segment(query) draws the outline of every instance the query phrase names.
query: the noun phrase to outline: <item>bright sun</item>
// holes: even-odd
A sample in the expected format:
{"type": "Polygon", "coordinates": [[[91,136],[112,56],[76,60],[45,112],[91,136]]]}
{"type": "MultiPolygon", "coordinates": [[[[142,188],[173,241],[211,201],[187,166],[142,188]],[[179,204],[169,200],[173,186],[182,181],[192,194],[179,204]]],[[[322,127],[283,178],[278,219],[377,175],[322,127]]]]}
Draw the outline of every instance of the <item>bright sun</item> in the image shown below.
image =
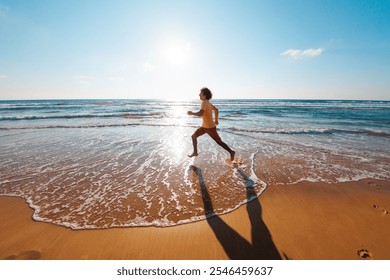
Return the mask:
{"type": "Polygon", "coordinates": [[[164,60],[168,63],[174,65],[182,65],[188,62],[189,58],[190,58],[191,46],[189,43],[174,43],[167,45],[164,49],[163,54],[164,60]]]}

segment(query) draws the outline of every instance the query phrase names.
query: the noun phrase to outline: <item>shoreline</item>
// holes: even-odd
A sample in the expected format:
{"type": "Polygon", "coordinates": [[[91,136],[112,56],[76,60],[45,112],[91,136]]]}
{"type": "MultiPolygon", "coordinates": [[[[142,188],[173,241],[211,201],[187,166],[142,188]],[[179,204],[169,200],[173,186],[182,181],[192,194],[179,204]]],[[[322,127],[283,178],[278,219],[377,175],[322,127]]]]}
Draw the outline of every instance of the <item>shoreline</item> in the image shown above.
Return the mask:
{"type": "Polygon", "coordinates": [[[261,196],[230,213],[205,220],[171,227],[143,227],[79,230],[74,230],[53,224],[32,221],[32,210],[22,198],[0,196],[0,259],[56,259],[60,260],[109,259],[149,260],[164,259],[180,260],[191,259],[209,260],[216,259],[282,259],[305,260],[327,260],[390,259],[390,238],[388,234],[390,230],[390,182],[370,179],[360,181],[334,184],[303,182],[293,185],[270,185],[261,196]]]}

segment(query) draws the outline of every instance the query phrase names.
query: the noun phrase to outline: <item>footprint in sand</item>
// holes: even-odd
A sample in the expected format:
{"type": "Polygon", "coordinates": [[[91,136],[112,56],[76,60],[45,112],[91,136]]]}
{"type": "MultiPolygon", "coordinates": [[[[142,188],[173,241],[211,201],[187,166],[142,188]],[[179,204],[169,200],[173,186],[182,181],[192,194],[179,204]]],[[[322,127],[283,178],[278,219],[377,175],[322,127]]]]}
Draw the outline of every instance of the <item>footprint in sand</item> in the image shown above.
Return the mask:
{"type": "Polygon", "coordinates": [[[12,255],[5,258],[5,260],[37,260],[41,258],[41,254],[40,252],[31,250],[32,251],[26,251],[21,253],[17,255],[12,255]]]}
{"type": "Polygon", "coordinates": [[[357,252],[358,256],[362,259],[372,259],[372,255],[368,250],[364,249],[359,249],[361,250],[357,250],[357,252]]]}
{"type": "Polygon", "coordinates": [[[379,212],[381,216],[385,216],[389,213],[388,210],[384,209],[386,208],[381,207],[378,205],[374,204],[373,207],[375,209],[379,212]]]}

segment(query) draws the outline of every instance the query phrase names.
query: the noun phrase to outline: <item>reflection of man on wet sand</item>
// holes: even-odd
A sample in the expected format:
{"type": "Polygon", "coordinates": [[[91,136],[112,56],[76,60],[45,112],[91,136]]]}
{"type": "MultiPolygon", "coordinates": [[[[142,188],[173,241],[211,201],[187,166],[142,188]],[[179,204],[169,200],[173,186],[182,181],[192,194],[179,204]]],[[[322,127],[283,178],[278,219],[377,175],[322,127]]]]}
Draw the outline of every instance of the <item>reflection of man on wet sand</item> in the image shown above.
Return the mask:
{"type": "Polygon", "coordinates": [[[223,142],[217,132],[216,125],[218,125],[218,109],[208,101],[213,97],[211,91],[207,88],[202,88],[199,95],[202,102],[200,111],[196,112],[188,111],[187,114],[190,115],[194,115],[202,118],[203,122],[201,127],[196,130],[192,136],[193,148],[193,153],[188,157],[198,156],[197,145],[197,138],[202,135],[206,133],[222,147],[229,152],[231,160],[234,161],[235,151],[231,150],[227,144],[223,142]],[[215,121],[213,121],[212,112],[214,111],[215,117],[215,121]]]}

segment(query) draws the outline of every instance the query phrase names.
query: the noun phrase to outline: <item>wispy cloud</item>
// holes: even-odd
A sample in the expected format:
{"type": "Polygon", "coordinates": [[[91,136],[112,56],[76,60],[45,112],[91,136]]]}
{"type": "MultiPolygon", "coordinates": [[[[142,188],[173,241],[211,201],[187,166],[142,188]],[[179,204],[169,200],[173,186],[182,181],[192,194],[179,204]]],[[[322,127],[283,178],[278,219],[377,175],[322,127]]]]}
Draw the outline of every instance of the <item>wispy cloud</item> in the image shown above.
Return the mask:
{"type": "Polygon", "coordinates": [[[303,50],[293,49],[289,49],[281,53],[280,55],[284,56],[288,56],[295,59],[302,59],[306,57],[313,57],[321,55],[324,51],[324,49],[323,48],[319,48],[317,49],[309,49],[303,50]]]}
{"type": "Polygon", "coordinates": [[[124,77],[120,76],[111,76],[113,77],[109,77],[109,80],[113,82],[122,82],[124,81],[124,77]]]}
{"type": "Polygon", "coordinates": [[[142,65],[142,71],[144,72],[148,72],[153,71],[156,67],[152,64],[148,62],[144,62],[142,65]]]}
{"type": "Polygon", "coordinates": [[[9,78],[7,75],[1,74],[0,75],[0,80],[9,78]]]}
{"type": "Polygon", "coordinates": [[[77,75],[72,77],[74,78],[72,79],[75,79],[78,83],[83,84],[89,84],[93,83],[94,80],[95,82],[95,77],[91,76],[77,75]]]}

